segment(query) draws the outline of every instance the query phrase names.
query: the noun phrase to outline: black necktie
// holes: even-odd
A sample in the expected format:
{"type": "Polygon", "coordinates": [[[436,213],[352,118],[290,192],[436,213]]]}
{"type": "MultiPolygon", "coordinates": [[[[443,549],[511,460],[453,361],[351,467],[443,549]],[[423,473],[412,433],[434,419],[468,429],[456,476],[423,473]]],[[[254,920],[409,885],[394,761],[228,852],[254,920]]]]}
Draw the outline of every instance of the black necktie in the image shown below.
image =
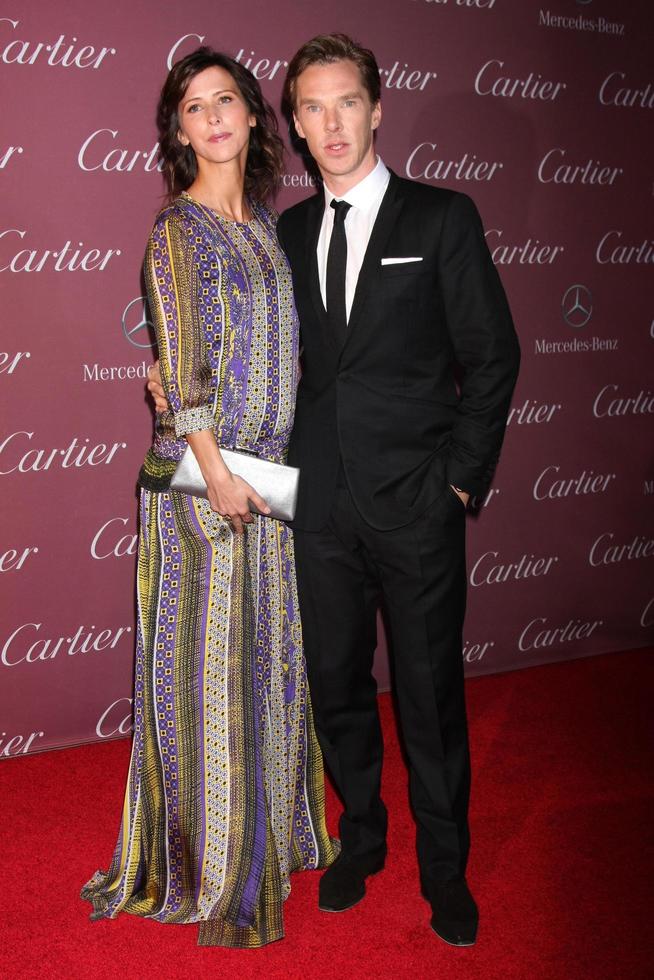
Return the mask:
{"type": "Polygon", "coordinates": [[[332,199],[331,206],[334,210],[334,217],[333,228],[328,252],[326,274],[326,304],[329,323],[340,346],[345,342],[347,328],[346,297],[345,285],[347,257],[347,243],[345,229],[345,218],[351,205],[344,201],[332,199]]]}

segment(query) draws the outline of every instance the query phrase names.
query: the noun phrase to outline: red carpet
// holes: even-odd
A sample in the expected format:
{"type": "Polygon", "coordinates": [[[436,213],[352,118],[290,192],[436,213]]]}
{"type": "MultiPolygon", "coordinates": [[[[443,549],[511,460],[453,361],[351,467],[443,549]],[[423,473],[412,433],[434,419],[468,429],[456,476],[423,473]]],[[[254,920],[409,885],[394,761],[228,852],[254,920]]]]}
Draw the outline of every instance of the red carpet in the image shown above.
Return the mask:
{"type": "MultiPolygon", "coordinates": [[[[652,904],[652,830],[651,729],[652,651],[638,651],[476,679],[467,683],[473,757],[472,850],[469,879],[482,911],[478,945],[469,949],[448,948],[429,930],[429,908],[420,896],[404,770],[397,745],[389,695],[380,697],[387,743],[384,790],[391,817],[387,869],[371,881],[365,901],[348,913],[328,915],[317,910],[318,873],[295,874],[285,913],[287,939],[258,951],[233,951],[195,947],[196,927],[165,926],[126,916],[112,922],[89,923],[88,908],[77,897],[81,883],[99,866],[106,867],[116,836],[129,748],[124,740],[0,763],[0,799],[4,802],[0,923],[0,977],[9,978],[60,978],[64,980],[131,978],[399,978],[561,980],[631,980],[653,976],[649,914],[652,904]]],[[[329,795],[330,824],[334,825],[339,808],[329,795]]]]}

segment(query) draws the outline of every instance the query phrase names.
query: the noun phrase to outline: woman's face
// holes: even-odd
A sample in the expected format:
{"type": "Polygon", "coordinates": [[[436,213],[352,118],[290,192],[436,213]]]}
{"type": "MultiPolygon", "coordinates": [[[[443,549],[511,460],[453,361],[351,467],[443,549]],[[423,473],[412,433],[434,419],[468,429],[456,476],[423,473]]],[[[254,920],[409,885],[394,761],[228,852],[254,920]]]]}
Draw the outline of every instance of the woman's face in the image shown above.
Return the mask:
{"type": "Polygon", "coordinates": [[[197,159],[199,172],[237,160],[245,167],[251,128],[256,125],[256,118],[249,110],[244,98],[231,74],[221,67],[211,66],[192,78],[178,107],[179,128],[178,137],[183,145],[192,147],[197,159]]]}

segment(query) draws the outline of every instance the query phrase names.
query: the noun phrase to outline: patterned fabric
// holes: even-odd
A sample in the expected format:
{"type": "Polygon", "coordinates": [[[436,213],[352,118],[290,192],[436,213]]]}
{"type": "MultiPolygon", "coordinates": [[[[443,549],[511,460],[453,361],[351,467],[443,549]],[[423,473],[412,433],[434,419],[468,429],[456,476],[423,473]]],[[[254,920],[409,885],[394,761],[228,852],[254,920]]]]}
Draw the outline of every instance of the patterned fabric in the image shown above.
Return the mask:
{"type": "Polygon", "coordinates": [[[288,266],[276,240],[273,214],[257,205],[250,223],[228,222],[184,195],[158,216],[147,251],[146,276],[170,411],[158,420],[154,443],[141,470],[138,602],[133,745],[120,834],[109,872],[97,872],[81,892],[94,906],[93,918],[114,917],[122,910],[168,923],[201,922],[199,944],[256,947],[283,936],[282,905],[290,890],[290,871],[327,866],[338,849],[325,830],[322,761],[315,736],[306,679],[295,580],[292,532],[282,523],[258,516],[241,537],[202,500],[168,490],[171,473],[186,443],[183,434],[212,426],[221,446],[251,448],[266,458],[283,462],[292,423],[296,384],[298,329],[288,266]]]}

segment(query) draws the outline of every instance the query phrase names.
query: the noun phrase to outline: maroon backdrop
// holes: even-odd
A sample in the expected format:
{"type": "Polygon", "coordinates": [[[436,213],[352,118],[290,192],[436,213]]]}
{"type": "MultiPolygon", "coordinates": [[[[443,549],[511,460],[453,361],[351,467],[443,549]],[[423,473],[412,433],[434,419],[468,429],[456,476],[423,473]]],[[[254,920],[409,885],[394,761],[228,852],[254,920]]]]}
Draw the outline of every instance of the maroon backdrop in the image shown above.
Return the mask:
{"type": "MultiPolygon", "coordinates": [[[[502,458],[492,489],[469,521],[469,604],[464,653],[467,672],[477,674],[648,644],[654,627],[652,442],[654,317],[651,130],[654,92],[651,63],[651,2],[596,0],[382,0],[374,5],[333,0],[329,7],[287,0],[276,3],[194,0],[174,6],[157,2],[8,0],[0,18],[0,73],[4,106],[0,154],[0,282],[2,289],[0,484],[2,494],[0,662],[0,757],[123,734],[129,729],[134,626],[135,478],[151,434],[152,418],[144,394],[144,372],[152,359],[140,270],[146,238],[162,197],[153,109],[168,63],[204,41],[233,54],[254,70],[269,100],[278,108],[285,66],[298,44],[319,31],[344,30],[372,46],[382,68],[384,115],[378,149],[397,174],[467,192],[477,201],[514,313],[525,356],[502,458]]],[[[298,156],[289,155],[280,208],[305,196],[311,184],[298,156]]],[[[389,679],[382,642],[376,671],[382,685],[389,679]]]]}

